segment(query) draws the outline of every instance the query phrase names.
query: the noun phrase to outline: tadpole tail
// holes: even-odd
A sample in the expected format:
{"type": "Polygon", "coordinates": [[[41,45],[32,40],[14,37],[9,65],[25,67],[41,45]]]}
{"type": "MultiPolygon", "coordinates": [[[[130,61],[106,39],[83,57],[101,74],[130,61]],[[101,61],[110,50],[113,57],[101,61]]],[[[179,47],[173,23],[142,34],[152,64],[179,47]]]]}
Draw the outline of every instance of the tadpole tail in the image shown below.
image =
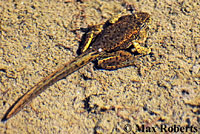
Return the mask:
{"type": "Polygon", "coordinates": [[[89,53],[85,53],[79,56],[70,62],[63,65],[56,70],[52,73],[46,77],[44,78],[28,91],[16,101],[15,102],[7,111],[1,121],[4,122],[10,118],[15,115],[27,104],[41,93],[48,87],[54,84],[54,83],[67,76],[81,68],[88,63],[92,61],[98,57],[99,55],[99,53],[95,52],[91,52],[89,53]]]}

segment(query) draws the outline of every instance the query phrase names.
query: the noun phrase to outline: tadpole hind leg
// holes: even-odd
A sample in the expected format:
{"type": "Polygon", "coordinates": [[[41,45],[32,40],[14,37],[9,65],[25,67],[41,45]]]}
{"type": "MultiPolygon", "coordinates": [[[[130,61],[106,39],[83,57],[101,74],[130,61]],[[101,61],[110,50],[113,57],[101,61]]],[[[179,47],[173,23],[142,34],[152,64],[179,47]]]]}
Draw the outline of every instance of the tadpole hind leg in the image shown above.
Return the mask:
{"type": "Polygon", "coordinates": [[[99,33],[103,30],[103,24],[104,26],[103,22],[102,24],[91,26],[90,26],[88,31],[86,32],[88,33],[85,33],[80,44],[80,46],[78,50],[78,54],[80,54],[86,51],[91,45],[93,41],[99,33]]]}
{"type": "Polygon", "coordinates": [[[140,55],[134,55],[127,51],[121,50],[114,52],[110,53],[106,53],[108,54],[104,55],[99,59],[98,59],[97,63],[97,67],[100,68],[104,69],[111,70],[117,69],[130,66],[134,65],[136,60],[140,55]]]}

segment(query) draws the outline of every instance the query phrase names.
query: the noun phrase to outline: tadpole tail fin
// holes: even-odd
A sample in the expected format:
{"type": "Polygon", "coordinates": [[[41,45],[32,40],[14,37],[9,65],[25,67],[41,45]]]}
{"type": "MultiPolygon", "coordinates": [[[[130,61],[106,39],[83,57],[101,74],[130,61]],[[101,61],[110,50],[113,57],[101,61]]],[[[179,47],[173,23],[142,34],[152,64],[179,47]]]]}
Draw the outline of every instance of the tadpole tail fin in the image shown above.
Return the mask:
{"type": "Polygon", "coordinates": [[[70,62],[63,65],[56,70],[52,73],[46,77],[44,78],[28,91],[22,96],[19,98],[17,100],[7,111],[3,117],[1,121],[4,122],[10,118],[15,115],[27,104],[41,93],[48,87],[54,84],[54,83],[67,76],[81,68],[88,63],[92,61],[98,57],[99,55],[99,53],[95,52],[89,52],[91,53],[86,53],[82,54],[70,62]]]}

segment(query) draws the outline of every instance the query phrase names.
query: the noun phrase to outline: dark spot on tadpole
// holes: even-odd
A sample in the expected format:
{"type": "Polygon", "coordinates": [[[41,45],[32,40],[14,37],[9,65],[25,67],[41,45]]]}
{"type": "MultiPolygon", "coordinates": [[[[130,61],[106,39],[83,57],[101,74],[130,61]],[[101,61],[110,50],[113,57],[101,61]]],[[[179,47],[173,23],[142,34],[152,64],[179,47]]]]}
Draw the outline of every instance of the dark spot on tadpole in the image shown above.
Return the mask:
{"type": "Polygon", "coordinates": [[[75,66],[77,69],[79,67],[76,63],[75,66]]]}
{"type": "Polygon", "coordinates": [[[82,61],[80,64],[81,66],[85,64],[85,61],[82,61]]]}

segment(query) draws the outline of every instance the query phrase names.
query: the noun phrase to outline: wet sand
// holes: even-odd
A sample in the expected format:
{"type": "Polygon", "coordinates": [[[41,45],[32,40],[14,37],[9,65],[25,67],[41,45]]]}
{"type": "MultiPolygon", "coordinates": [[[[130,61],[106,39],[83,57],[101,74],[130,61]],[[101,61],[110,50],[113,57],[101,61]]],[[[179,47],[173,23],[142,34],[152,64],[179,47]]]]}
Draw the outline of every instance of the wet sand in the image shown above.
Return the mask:
{"type": "MultiPolygon", "coordinates": [[[[168,127],[175,125],[200,127],[200,62],[200,6],[197,1],[189,0],[185,2],[181,0],[174,2],[163,1],[161,2],[141,0],[139,2],[127,0],[127,3],[134,4],[137,10],[147,12],[152,15],[152,23],[148,39],[146,43],[152,47],[152,54],[142,57],[137,60],[137,65],[112,71],[93,69],[94,64],[90,63],[81,69],[50,87],[28,105],[19,113],[5,123],[0,122],[0,132],[7,133],[126,133],[123,128],[127,124],[132,125],[132,131],[136,131],[136,124],[155,127],[158,133],[160,132],[158,126],[165,123],[168,127]]],[[[94,25],[104,22],[112,16],[118,13],[124,9],[124,2],[119,0],[109,2],[101,0],[92,1],[84,0],[81,2],[59,0],[48,2],[28,2],[30,1],[10,2],[0,1],[0,19],[1,17],[0,29],[0,118],[2,118],[7,109],[14,103],[17,98],[27,91],[39,81],[56,69],[58,65],[68,62],[77,55],[77,51],[83,31],[72,32],[73,29],[86,28],[90,25],[94,25]]]]}

